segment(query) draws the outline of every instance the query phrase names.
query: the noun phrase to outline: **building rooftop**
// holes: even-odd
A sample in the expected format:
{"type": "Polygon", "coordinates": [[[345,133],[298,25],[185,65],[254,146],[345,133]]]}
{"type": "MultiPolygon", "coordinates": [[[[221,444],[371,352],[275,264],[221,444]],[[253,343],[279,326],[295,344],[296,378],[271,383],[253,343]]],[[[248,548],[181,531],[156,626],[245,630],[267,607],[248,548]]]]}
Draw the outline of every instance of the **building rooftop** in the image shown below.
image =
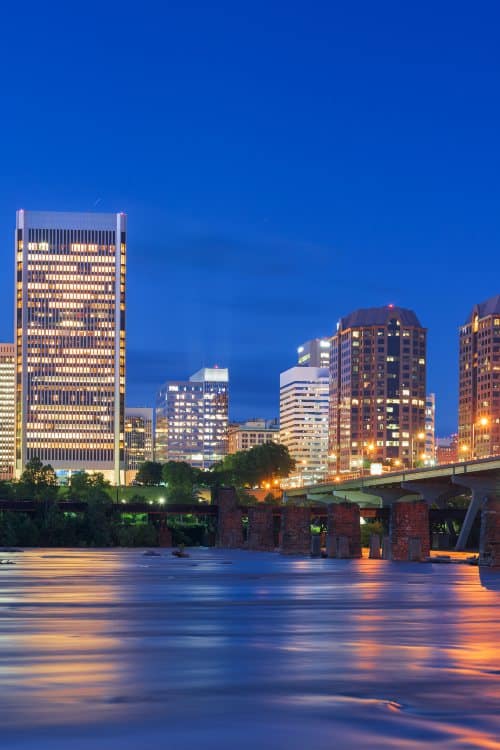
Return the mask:
{"type": "Polygon", "coordinates": [[[384,326],[391,318],[397,318],[403,326],[422,327],[414,311],[396,306],[392,305],[388,305],[382,307],[359,309],[340,319],[338,326],[338,330],[345,330],[349,328],[373,326],[384,326]]]}
{"type": "Polygon", "coordinates": [[[474,307],[467,320],[466,319],[466,324],[471,323],[476,313],[480,319],[493,315],[500,315],[500,295],[495,295],[487,300],[474,306],[474,307]]]}

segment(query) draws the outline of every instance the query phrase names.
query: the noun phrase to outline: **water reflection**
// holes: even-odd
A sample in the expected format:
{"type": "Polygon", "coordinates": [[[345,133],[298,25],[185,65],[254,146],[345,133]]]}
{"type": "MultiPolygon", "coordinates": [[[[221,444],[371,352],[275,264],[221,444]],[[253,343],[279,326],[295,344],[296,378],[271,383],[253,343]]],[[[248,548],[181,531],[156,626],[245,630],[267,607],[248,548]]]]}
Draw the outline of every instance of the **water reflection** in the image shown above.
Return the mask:
{"type": "Polygon", "coordinates": [[[312,747],[320,750],[333,747],[410,748],[439,744],[439,748],[498,748],[500,704],[500,664],[497,641],[500,606],[500,578],[468,566],[395,564],[384,561],[297,560],[269,554],[196,550],[189,559],[142,557],[139,551],[72,551],[59,553],[32,551],[16,557],[17,565],[0,569],[0,717],[5,741],[27,748],[91,747],[124,748],[173,745],[178,750],[200,746],[205,748],[312,747]]]}

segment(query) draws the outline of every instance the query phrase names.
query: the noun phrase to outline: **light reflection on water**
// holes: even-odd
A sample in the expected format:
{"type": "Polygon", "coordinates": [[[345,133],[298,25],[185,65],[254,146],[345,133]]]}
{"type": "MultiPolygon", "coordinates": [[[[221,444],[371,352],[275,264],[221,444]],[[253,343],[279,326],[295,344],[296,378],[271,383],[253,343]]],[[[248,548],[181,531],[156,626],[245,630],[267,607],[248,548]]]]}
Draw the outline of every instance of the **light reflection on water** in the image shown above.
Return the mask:
{"type": "Polygon", "coordinates": [[[498,642],[500,611],[500,574],[482,573],[472,566],[396,564],[380,561],[295,560],[271,554],[196,550],[188,560],[174,559],[167,551],[160,557],[143,557],[140,551],[35,551],[12,555],[17,564],[0,568],[0,719],[3,748],[73,748],[129,748],[171,745],[178,750],[196,748],[306,748],[321,750],[334,747],[415,748],[438,744],[440,748],[500,748],[500,656],[498,642]]]}

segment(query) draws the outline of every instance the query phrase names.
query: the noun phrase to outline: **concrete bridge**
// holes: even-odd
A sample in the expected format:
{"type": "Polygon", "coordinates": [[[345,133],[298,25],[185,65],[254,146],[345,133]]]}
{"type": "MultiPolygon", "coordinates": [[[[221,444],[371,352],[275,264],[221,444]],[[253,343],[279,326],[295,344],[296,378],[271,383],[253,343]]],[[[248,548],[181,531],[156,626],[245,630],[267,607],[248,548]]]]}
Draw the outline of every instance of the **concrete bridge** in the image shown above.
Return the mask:
{"type": "Polygon", "coordinates": [[[307,500],[312,502],[319,501],[328,503],[345,501],[358,503],[362,507],[391,507],[395,502],[418,500],[423,500],[428,504],[443,509],[452,498],[466,495],[470,500],[468,508],[456,546],[457,551],[465,549],[473,523],[484,502],[488,499],[500,499],[500,456],[491,458],[425,468],[387,473],[377,476],[362,476],[344,481],[334,481],[286,491],[286,500],[293,502],[307,500]]]}

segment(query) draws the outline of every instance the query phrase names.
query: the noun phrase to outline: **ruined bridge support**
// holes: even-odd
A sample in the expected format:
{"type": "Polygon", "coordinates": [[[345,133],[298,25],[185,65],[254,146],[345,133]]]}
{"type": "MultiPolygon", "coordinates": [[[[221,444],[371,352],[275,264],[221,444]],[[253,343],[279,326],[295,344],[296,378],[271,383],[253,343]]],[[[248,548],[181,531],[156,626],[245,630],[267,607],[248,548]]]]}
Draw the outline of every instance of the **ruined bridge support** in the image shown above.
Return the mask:
{"type": "Polygon", "coordinates": [[[264,551],[272,551],[275,549],[274,538],[274,519],[272,506],[266,505],[248,506],[248,529],[247,546],[249,550],[264,551]]]}
{"type": "Polygon", "coordinates": [[[482,566],[500,569],[500,497],[488,497],[483,502],[481,520],[480,550],[479,564],[482,566]]]}
{"type": "Polygon", "coordinates": [[[390,530],[390,552],[392,560],[399,561],[420,560],[430,555],[429,507],[425,499],[407,502],[396,502],[391,507],[390,530]]]}
{"type": "Polygon", "coordinates": [[[283,506],[281,518],[280,549],[280,554],[305,554],[309,555],[311,550],[311,512],[308,506],[287,505],[283,506]]]}
{"type": "Polygon", "coordinates": [[[360,513],[359,504],[346,502],[344,503],[336,503],[328,505],[327,556],[334,558],[361,558],[362,555],[361,546],[360,513]]]}
{"type": "Polygon", "coordinates": [[[216,502],[218,506],[218,520],[217,529],[216,546],[222,548],[241,548],[243,545],[243,534],[242,511],[238,504],[238,498],[235,489],[231,487],[218,488],[216,502]]]}

